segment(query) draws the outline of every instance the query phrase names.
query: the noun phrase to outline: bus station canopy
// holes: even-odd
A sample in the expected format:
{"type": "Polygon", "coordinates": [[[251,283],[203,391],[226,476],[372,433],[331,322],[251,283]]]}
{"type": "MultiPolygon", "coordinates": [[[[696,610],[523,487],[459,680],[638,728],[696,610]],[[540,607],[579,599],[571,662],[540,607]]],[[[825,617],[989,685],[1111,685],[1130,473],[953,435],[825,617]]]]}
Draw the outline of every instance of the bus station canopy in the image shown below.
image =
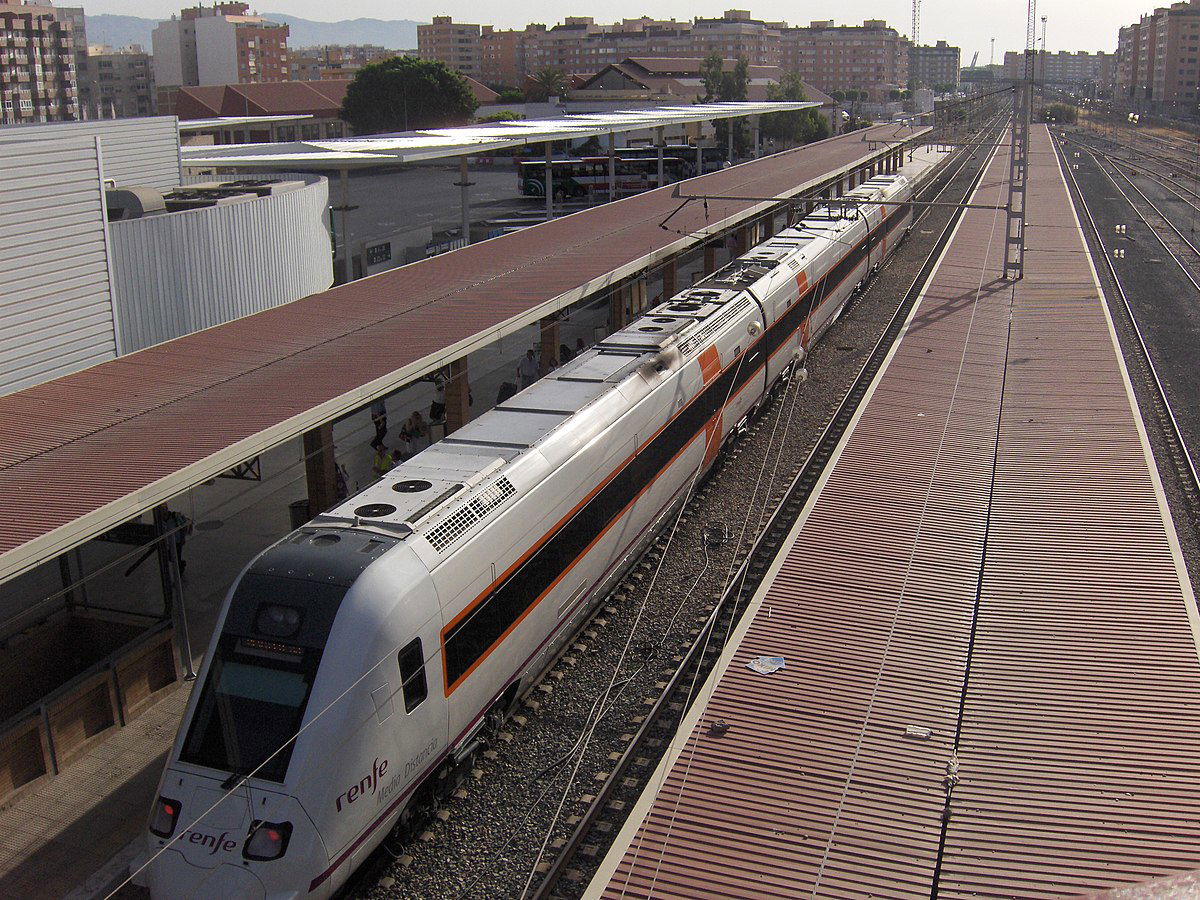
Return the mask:
{"type": "Polygon", "coordinates": [[[279,169],[341,169],[391,165],[481,153],[545,141],[573,139],[680,124],[759,115],[818,107],[818,102],[736,102],[657,107],[598,113],[572,114],[554,118],[513,121],[376,136],[312,141],[182,147],[182,161],[184,166],[279,169]]]}

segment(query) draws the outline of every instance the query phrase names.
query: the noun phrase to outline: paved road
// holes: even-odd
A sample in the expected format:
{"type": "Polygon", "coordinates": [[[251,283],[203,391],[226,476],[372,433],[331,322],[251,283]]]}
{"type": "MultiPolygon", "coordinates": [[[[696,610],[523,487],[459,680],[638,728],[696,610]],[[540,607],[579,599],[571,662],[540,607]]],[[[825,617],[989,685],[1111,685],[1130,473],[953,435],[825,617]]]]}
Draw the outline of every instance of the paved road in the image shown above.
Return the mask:
{"type": "MultiPolygon", "coordinates": [[[[349,229],[354,239],[369,239],[386,236],[402,230],[430,225],[435,229],[457,227],[460,221],[460,188],[454,185],[459,179],[458,167],[423,167],[384,173],[363,173],[350,177],[350,203],[359,207],[350,213],[349,229]]],[[[499,216],[516,210],[537,209],[540,202],[534,198],[524,198],[518,193],[516,174],[510,163],[493,168],[483,168],[470,170],[472,208],[477,210],[474,220],[499,216]]],[[[331,180],[331,200],[336,206],[341,204],[340,186],[335,175],[331,180]]]]}

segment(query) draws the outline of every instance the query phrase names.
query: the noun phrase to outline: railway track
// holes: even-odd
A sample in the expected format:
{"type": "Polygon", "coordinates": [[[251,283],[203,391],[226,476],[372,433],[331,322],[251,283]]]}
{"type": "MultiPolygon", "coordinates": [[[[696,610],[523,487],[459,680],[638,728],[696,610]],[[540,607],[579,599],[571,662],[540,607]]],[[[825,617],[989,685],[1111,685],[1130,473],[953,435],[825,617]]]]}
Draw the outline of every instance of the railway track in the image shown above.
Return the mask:
{"type": "Polygon", "coordinates": [[[1133,180],[1106,156],[1092,153],[1093,159],[1139,218],[1157,239],[1196,290],[1200,293],[1200,250],[1168,216],[1165,211],[1148,196],[1133,180]]]}
{"type": "MultiPolygon", "coordinates": [[[[1104,260],[1098,267],[1108,284],[1109,306],[1131,339],[1125,342],[1125,358],[1132,375],[1140,382],[1143,414],[1151,417],[1157,428],[1187,507],[1187,512],[1194,526],[1200,519],[1200,477],[1194,456],[1187,444],[1161,378],[1154,364],[1148,345],[1116,268],[1106,250],[1105,240],[1060,143],[1055,143],[1078,208],[1098,251],[1092,257],[1104,260]]],[[[1198,269],[1194,260],[1200,253],[1168,220],[1169,230],[1183,241],[1193,258],[1186,266],[1164,238],[1162,244],[1200,293],[1200,285],[1192,273],[1198,269]]],[[[1156,236],[1163,238],[1139,208],[1138,204],[1114,178],[1113,183],[1156,236]]],[[[1133,185],[1135,195],[1145,204],[1154,205],[1133,185]]],[[[1113,179],[1113,175],[1097,159],[1097,164],[1113,179]]]]}
{"type": "MultiPolygon", "coordinates": [[[[704,527],[733,506],[746,515],[744,495],[731,504],[724,493],[743,476],[734,473],[755,468],[738,460],[744,452],[757,462],[763,452],[775,454],[772,425],[797,387],[777,392],[710,478],[696,488],[675,544],[660,536],[541,681],[529,688],[516,715],[496,731],[472,775],[452,799],[430,813],[402,843],[384,847],[362,866],[340,896],[463,897],[518,896],[535,861],[526,832],[540,828],[545,835],[549,823],[524,814],[542,802],[533,796],[544,785],[554,785],[563,747],[572,744],[593,694],[581,704],[577,696],[597,682],[593,662],[622,637],[623,620],[665,561],[664,576],[691,585],[677,611],[660,615],[672,623],[642,626],[633,640],[640,656],[657,627],[664,633],[661,656],[649,655],[628,681],[632,699],[616,710],[607,734],[598,734],[583,772],[610,771],[599,792],[585,778],[572,789],[567,812],[581,812],[560,823],[549,846],[555,858],[542,862],[524,895],[547,896],[556,881],[601,850],[596,839],[616,822],[597,818],[594,810],[625,807],[640,784],[639,773],[648,774],[683,708],[677,708],[678,687],[703,674],[719,656],[720,646],[705,647],[710,635],[723,635],[730,626],[731,605],[717,603],[726,570],[739,572],[735,583],[748,586],[765,572],[764,555],[748,556],[720,522],[704,527]],[[705,576],[692,555],[698,543],[713,560],[713,574],[705,576]],[[560,704],[573,705],[578,713],[568,719],[560,704]],[[588,817],[595,827],[569,828],[588,817]],[[557,762],[545,769],[550,747],[557,762]],[[588,813],[580,810],[581,799],[590,800],[588,813]]],[[[817,350],[819,373],[804,386],[813,400],[834,386],[819,387],[838,372],[827,365],[850,351],[866,354],[887,321],[902,323],[907,313],[897,311],[893,297],[880,306],[862,304],[885,282],[892,282],[896,297],[904,293],[923,253],[935,259],[941,240],[926,236],[949,214],[946,208],[927,207],[908,239],[909,254],[900,250],[843,314],[842,322],[852,321],[859,306],[876,322],[860,351],[839,341],[857,342],[862,323],[827,338],[817,350]]],[[[994,143],[999,118],[953,156],[922,197],[956,201],[967,185],[974,183],[987,155],[977,151],[994,143]]],[[[812,481],[819,475],[821,448],[805,453],[835,409],[848,421],[851,405],[839,388],[823,415],[820,404],[796,415],[811,422],[808,434],[788,435],[790,461],[778,463],[781,486],[805,461],[812,481]]],[[[790,493],[768,481],[763,508],[775,508],[790,493]]],[[[778,549],[783,520],[758,543],[761,550],[778,549]]],[[[750,521],[758,525],[760,513],[752,499],[750,521]]],[[[580,881],[569,878],[562,883],[564,892],[580,881]]],[[[852,368],[836,379],[849,384],[852,368]]]]}
{"type": "Polygon", "coordinates": [[[1114,182],[1117,188],[1147,225],[1176,256],[1187,275],[1200,277],[1200,252],[1194,240],[1186,235],[1182,226],[1171,220],[1170,210],[1152,199],[1134,181],[1128,172],[1139,173],[1148,177],[1186,206],[1192,223],[1187,228],[1194,234],[1194,224],[1200,212],[1200,194],[1182,185],[1175,179],[1144,165],[1132,163],[1090,143],[1076,139],[1076,143],[1098,163],[1114,182]],[[1189,267],[1185,262],[1197,261],[1189,267]]]}
{"type": "MultiPolygon", "coordinates": [[[[724,650],[724,638],[731,633],[744,604],[761,582],[808,499],[915,304],[963,210],[957,210],[943,225],[931,250],[882,334],[774,511],[703,624],[695,631],[690,645],[672,667],[660,671],[661,693],[649,699],[646,711],[631,727],[626,745],[554,859],[540,865],[541,877],[526,895],[541,900],[578,897],[619,829],[689,707],[695,685],[700,683],[724,650]]],[[[987,154],[967,148],[955,172],[935,186],[934,201],[964,202],[973,192],[984,172],[987,154]]],[[[978,145],[980,149],[994,143],[999,122],[990,123],[978,145]]],[[[924,221],[924,212],[913,227],[924,221]]]]}

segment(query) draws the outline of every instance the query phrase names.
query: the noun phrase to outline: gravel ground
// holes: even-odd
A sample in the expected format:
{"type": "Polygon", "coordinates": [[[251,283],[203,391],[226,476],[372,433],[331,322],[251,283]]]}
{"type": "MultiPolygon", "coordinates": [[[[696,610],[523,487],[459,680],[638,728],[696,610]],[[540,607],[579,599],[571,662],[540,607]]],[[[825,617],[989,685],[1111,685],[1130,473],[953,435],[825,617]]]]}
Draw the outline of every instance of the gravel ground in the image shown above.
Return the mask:
{"type": "MultiPolygon", "coordinates": [[[[1200,317],[1197,313],[1200,298],[1149,231],[1085,154],[1076,176],[1101,233],[1113,234],[1113,224],[1126,224],[1134,239],[1126,245],[1127,255],[1118,268],[1122,283],[1182,433],[1193,449],[1200,446],[1200,406],[1195,402],[1200,385],[1200,317]],[[1149,261],[1164,258],[1166,264],[1149,261]]],[[[1172,457],[1173,449],[1157,416],[1153,390],[1144,369],[1133,328],[1122,305],[1108,269],[1100,258],[1105,250],[1098,246],[1081,210],[1084,231],[1097,262],[1096,269],[1106,295],[1167,498],[1193,587],[1200,585],[1200,519],[1190,501],[1172,457]]],[[[1146,190],[1151,180],[1143,177],[1138,185],[1146,190]]],[[[1090,144],[1102,145],[1092,137],[1087,137],[1090,144]]]]}
{"type": "MultiPolygon", "coordinates": [[[[424,832],[403,846],[387,846],[367,863],[346,890],[349,895],[376,898],[484,898],[521,896],[543,843],[542,860],[550,860],[556,843],[566,839],[614,757],[622,751],[633,720],[657,692],[665,670],[690,642],[689,634],[709,613],[735,564],[809,452],[911,284],[950,210],[934,208],[865,292],[832,328],[808,358],[808,378],[783,389],[709,478],[699,486],[670,538],[668,550],[642,561],[575,644],[531,694],[481,757],[460,791],[437,812],[424,832]],[[581,757],[571,754],[587,732],[600,696],[611,682],[615,687],[581,757]],[[714,524],[729,526],[731,538],[723,547],[705,548],[704,531],[714,524]]],[[[665,533],[657,546],[669,543],[665,533]]]]}

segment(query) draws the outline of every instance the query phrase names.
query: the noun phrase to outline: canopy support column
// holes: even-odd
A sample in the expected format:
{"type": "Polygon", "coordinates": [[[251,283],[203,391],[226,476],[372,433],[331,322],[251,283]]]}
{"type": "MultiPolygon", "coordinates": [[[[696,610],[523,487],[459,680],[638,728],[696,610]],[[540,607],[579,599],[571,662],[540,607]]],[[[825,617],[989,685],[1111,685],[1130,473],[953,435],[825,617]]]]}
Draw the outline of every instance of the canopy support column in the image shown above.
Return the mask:
{"type": "Polygon", "coordinates": [[[655,136],[657,151],[657,186],[661,187],[665,184],[664,175],[664,126],[659,126],[655,131],[655,136]]]}
{"type": "Polygon", "coordinates": [[[349,170],[344,168],[340,172],[340,182],[342,198],[342,203],[340,208],[341,216],[341,230],[343,261],[343,283],[348,283],[352,278],[352,263],[347,220],[350,208],[349,191],[349,170]]]}
{"type": "Polygon", "coordinates": [[[560,341],[559,318],[553,315],[540,320],[539,360],[542,372],[546,374],[562,362],[558,358],[558,352],[560,341]]]}
{"type": "Polygon", "coordinates": [[[470,420],[470,387],[468,373],[468,360],[466,356],[449,363],[449,379],[445,386],[445,415],[444,436],[463,427],[470,420]]]}
{"type": "Polygon", "coordinates": [[[192,682],[196,677],[192,662],[192,656],[180,566],[180,549],[182,536],[174,530],[179,527],[170,515],[166,504],[161,504],[153,508],[153,519],[155,531],[158,536],[158,556],[165,597],[174,625],[176,645],[185,673],[185,679],[192,682]]]}
{"type": "Polygon", "coordinates": [[[467,245],[471,244],[470,223],[470,212],[469,189],[474,183],[469,181],[468,170],[468,160],[465,155],[460,157],[460,180],[455,183],[461,190],[461,231],[462,237],[467,245]]]}
{"type": "Polygon", "coordinates": [[[545,141],[545,176],[544,180],[545,188],[546,212],[546,220],[549,221],[553,219],[553,211],[554,183],[552,165],[552,141],[545,141]]]}
{"type": "Polygon", "coordinates": [[[309,502],[309,518],[324,512],[336,504],[338,500],[336,481],[336,466],[333,445],[332,423],[327,423],[304,433],[303,438],[304,461],[309,502]]]}
{"type": "Polygon", "coordinates": [[[615,136],[615,132],[609,132],[608,137],[608,198],[610,202],[616,199],[616,175],[615,136]]]}
{"type": "Polygon", "coordinates": [[[662,298],[664,301],[677,294],[677,260],[673,258],[663,264],[661,276],[662,278],[662,298]]]}

